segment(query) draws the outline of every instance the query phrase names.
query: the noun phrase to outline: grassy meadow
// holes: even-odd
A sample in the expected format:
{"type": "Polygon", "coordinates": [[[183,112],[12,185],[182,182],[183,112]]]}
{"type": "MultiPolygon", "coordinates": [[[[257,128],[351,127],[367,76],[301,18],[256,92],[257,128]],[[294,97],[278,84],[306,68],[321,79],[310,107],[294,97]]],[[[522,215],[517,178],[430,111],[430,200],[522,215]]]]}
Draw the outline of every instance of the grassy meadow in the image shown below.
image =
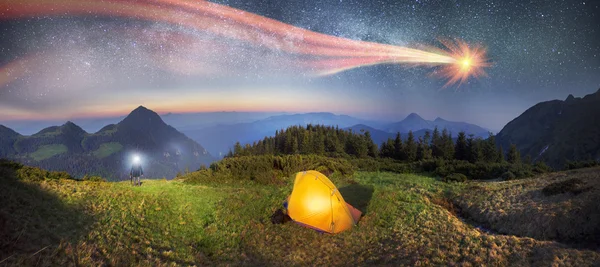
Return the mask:
{"type": "Polygon", "coordinates": [[[99,148],[96,150],[91,153],[96,157],[101,159],[109,156],[122,150],[123,146],[120,143],[116,142],[108,142],[110,143],[105,143],[101,144],[99,148]]]}
{"type": "Polygon", "coordinates": [[[51,145],[44,145],[39,148],[34,152],[29,155],[34,159],[34,160],[39,161],[50,158],[56,155],[64,153],[68,150],[66,146],[61,144],[55,144],[51,145]]]}
{"type": "MultiPolygon", "coordinates": [[[[308,265],[331,266],[366,265],[393,266],[404,265],[425,266],[436,265],[495,266],[518,265],[551,266],[555,265],[584,266],[599,265],[600,251],[587,247],[579,247],[550,240],[537,240],[516,228],[518,236],[482,230],[460,218],[459,210],[470,216],[466,221],[477,219],[490,223],[488,227],[502,229],[504,215],[528,206],[527,213],[540,203],[523,201],[526,197],[542,198],[527,190],[536,192],[545,187],[535,178],[498,183],[488,182],[446,183],[437,178],[418,175],[381,172],[357,172],[351,175],[332,174],[331,178],[347,201],[364,213],[356,228],[336,235],[321,234],[291,222],[282,225],[270,223],[270,217],[292,190],[293,177],[283,178],[277,183],[265,184],[250,180],[233,180],[221,182],[202,179],[197,172],[184,175],[175,180],[142,180],[142,187],[132,187],[128,182],[78,181],[50,172],[39,174],[35,168],[3,164],[0,171],[0,266],[97,265],[122,266],[290,266],[308,265]],[[485,211],[476,214],[473,210],[485,211]]],[[[554,177],[551,182],[566,180],[577,173],[564,172],[564,177],[554,177]]],[[[588,184],[593,188],[580,194],[598,194],[598,184],[588,184]]],[[[549,209],[528,216],[548,216],[549,209]]],[[[583,202],[571,201],[575,208],[583,202]]]]}

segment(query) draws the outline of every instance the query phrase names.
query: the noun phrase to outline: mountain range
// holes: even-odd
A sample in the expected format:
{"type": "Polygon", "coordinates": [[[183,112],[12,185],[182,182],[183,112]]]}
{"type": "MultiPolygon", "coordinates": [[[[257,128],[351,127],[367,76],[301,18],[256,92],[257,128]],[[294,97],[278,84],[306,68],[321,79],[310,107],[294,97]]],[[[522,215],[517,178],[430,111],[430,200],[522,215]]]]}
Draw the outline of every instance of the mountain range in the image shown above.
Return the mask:
{"type": "Polygon", "coordinates": [[[556,168],[562,168],[567,160],[600,160],[600,89],[596,92],[585,96],[581,98],[570,95],[563,101],[555,100],[538,103],[507,124],[496,136],[497,141],[505,150],[512,144],[516,144],[523,156],[529,155],[534,160],[540,160],[556,168]]]}
{"type": "Polygon", "coordinates": [[[482,137],[487,137],[490,131],[489,130],[476,125],[463,122],[454,122],[445,120],[439,117],[432,121],[424,119],[415,113],[411,113],[402,121],[390,124],[385,126],[384,131],[395,133],[397,132],[406,133],[409,131],[413,131],[413,132],[425,129],[433,130],[436,126],[439,130],[446,129],[456,136],[459,132],[463,131],[469,134],[482,137]]]}
{"type": "MultiPolygon", "coordinates": [[[[147,167],[146,174],[155,177],[171,177],[187,168],[194,171],[202,164],[208,164],[224,156],[237,141],[244,144],[260,140],[267,136],[274,136],[276,131],[295,125],[317,124],[335,126],[357,132],[369,131],[374,142],[378,145],[400,133],[405,140],[408,131],[412,131],[416,139],[437,127],[440,131],[445,128],[455,136],[461,131],[484,138],[490,134],[488,130],[473,124],[449,121],[439,118],[427,121],[414,112],[401,121],[391,123],[364,120],[348,116],[329,113],[281,114],[272,116],[268,113],[242,113],[228,112],[205,114],[158,114],[140,105],[117,123],[106,125],[94,133],[88,133],[75,123],[69,121],[60,126],[51,126],[31,135],[22,135],[7,127],[0,125],[0,158],[9,158],[51,170],[64,170],[76,176],[87,174],[96,174],[115,179],[126,177],[132,153],[144,155],[147,167]],[[179,131],[164,121],[170,121],[184,129],[179,131]],[[216,114],[229,124],[220,124],[218,119],[212,117],[216,114]]],[[[522,156],[530,155],[533,160],[543,161],[556,168],[561,168],[567,160],[600,160],[600,90],[581,98],[570,95],[565,101],[557,100],[538,103],[510,122],[496,136],[497,142],[506,152],[513,143],[519,148],[522,156]]],[[[118,118],[96,119],[94,123],[110,121],[118,118]]]]}
{"type": "Polygon", "coordinates": [[[118,123],[105,126],[97,132],[92,134],[86,132],[80,127],[70,121],[60,126],[52,126],[44,129],[30,136],[21,135],[4,126],[0,126],[0,157],[13,159],[34,166],[38,166],[46,169],[66,171],[78,178],[84,174],[99,175],[115,180],[127,177],[133,154],[138,154],[142,157],[145,175],[151,177],[172,177],[186,169],[195,170],[203,164],[209,164],[215,159],[199,144],[165,123],[158,114],[144,107],[140,106],[118,123]]]}
{"type": "Polygon", "coordinates": [[[489,131],[479,126],[462,122],[451,122],[439,118],[434,121],[428,121],[413,112],[403,120],[395,123],[365,120],[345,115],[338,115],[321,111],[320,113],[311,113],[273,116],[252,122],[232,124],[198,128],[189,127],[181,130],[186,135],[204,145],[209,152],[217,157],[224,156],[233,146],[237,142],[245,144],[260,140],[267,136],[274,136],[277,130],[285,129],[290,126],[299,125],[316,124],[339,127],[345,129],[351,129],[356,132],[363,130],[369,130],[375,143],[379,145],[390,137],[395,138],[397,131],[405,138],[408,131],[413,131],[416,138],[425,134],[427,130],[431,132],[437,126],[440,130],[446,128],[456,136],[461,131],[481,137],[487,137],[489,131]]]}

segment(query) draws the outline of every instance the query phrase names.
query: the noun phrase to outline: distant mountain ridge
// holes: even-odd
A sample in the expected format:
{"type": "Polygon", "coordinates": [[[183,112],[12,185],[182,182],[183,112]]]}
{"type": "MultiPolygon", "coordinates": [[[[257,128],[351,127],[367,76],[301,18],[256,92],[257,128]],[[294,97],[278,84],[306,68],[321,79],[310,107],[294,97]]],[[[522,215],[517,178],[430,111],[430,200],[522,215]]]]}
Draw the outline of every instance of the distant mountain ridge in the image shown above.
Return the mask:
{"type": "Polygon", "coordinates": [[[516,144],[523,156],[530,155],[533,160],[541,160],[556,168],[562,168],[567,160],[600,160],[600,89],[596,92],[585,96],[581,98],[570,95],[563,101],[555,100],[538,103],[527,110],[519,116],[511,121],[497,134],[496,141],[505,149],[512,144],[516,144]]]}
{"type": "Polygon", "coordinates": [[[451,122],[438,118],[435,123],[423,119],[415,113],[411,114],[403,121],[391,124],[385,122],[365,120],[346,115],[338,115],[326,112],[309,113],[273,116],[252,122],[226,125],[219,125],[198,129],[189,129],[181,130],[185,134],[205,146],[214,156],[223,157],[233,146],[238,141],[242,144],[248,144],[262,139],[267,136],[274,136],[276,131],[295,125],[307,126],[307,124],[333,126],[358,132],[362,129],[368,128],[374,141],[378,145],[389,137],[395,138],[396,132],[394,126],[397,126],[404,138],[409,130],[413,131],[416,139],[428,130],[432,132],[436,124],[440,130],[448,127],[455,137],[461,129],[466,129],[467,133],[484,137],[488,137],[488,130],[475,125],[459,122],[451,122]],[[431,128],[419,128],[422,126],[431,128]]]}
{"type": "Polygon", "coordinates": [[[119,123],[107,125],[97,132],[92,134],[86,132],[80,127],[70,121],[60,126],[54,126],[48,127],[30,136],[24,136],[0,125],[0,156],[16,160],[21,162],[51,170],[60,170],[68,172],[75,176],[80,176],[84,174],[95,174],[114,179],[120,179],[126,177],[131,164],[130,160],[133,153],[139,153],[144,159],[145,174],[149,177],[172,177],[188,168],[192,170],[198,169],[201,164],[210,164],[214,159],[202,146],[170,126],[164,123],[158,114],[140,105],[119,123]]]}
{"type": "Polygon", "coordinates": [[[260,140],[268,136],[274,136],[276,131],[286,128],[290,126],[299,125],[306,126],[307,124],[320,125],[337,126],[341,128],[359,124],[363,124],[380,126],[386,124],[381,122],[365,120],[356,118],[346,115],[338,115],[327,112],[315,112],[311,113],[295,114],[270,116],[270,117],[252,122],[226,125],[219,125],[198,129],[185,129],[181,131],[198,142],[205,144],[206,148],[214,155],[218,157],[224,156],[233,146],[238,141],[243,144],[251,143],[260,140]]]}
{"type": "Polygon", "coordinates": [[[383,130],[393,133],[399,132],[404,133],[411,131],[415,132],[420,130],[427,129],[432,131],[436,126],[440,131],[445,128],[455,136],[460,132],[463,131],[468,134],[472,134],[481,137],[487,137],[490,131],[482,127],[469,123],[448,121],[439,117],[432,121],[424,119],[415,113],[411,113],[402,121],[386,125],[383,130]]]}

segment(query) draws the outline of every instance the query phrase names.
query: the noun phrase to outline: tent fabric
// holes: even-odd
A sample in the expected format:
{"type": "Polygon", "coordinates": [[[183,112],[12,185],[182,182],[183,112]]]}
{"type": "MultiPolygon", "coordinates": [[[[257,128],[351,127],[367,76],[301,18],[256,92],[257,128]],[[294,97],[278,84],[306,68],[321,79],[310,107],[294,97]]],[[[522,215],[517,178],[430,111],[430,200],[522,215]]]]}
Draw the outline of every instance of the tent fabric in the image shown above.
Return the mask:
{"type": "Polygon", "coordinates": [[[292,192],[288,199],[287,212],[291,219],[302,225],[325,232],[335,234],[349,229],[356,224],[360,216],[361,212],[345,202],[339,191],[333,183],[324,175],[317,171],[311,170],[297,173],[295,178],[294,187],[292,192]]]}

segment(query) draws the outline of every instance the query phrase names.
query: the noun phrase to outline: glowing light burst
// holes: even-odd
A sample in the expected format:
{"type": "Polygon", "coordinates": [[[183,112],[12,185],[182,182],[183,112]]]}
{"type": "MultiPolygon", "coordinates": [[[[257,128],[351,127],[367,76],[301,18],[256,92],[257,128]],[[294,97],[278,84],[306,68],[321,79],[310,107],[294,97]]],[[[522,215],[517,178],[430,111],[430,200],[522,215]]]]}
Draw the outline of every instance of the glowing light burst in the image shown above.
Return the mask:
{"type": "MultiPolygon", "coordinates": [[[[301,68],[306,73],[319,76],[330,75],[359,67],[387,63],[415,65],[442,66],[439,73],[448,80],[445,86],[459,82],[461,84],[469,78],[485,75],[482,68],[487,66],[485,59],[485,50],[480,47],[471,48],[464,42],[444,42],[449,51],[440,50],[430,51],[377,43],[354,40],[318,33],[237,9],[205,1],[157,0],[138,1],[134,0],[21,0],[0,2],[0,20],[26,18],[45,16],[85,16],[96,15],[122,17],[166,23],[177,26],[181,26],[223,38],[220,42],[206,43],[204,47],[220,47],[231,39],[247,43],[261,49],[267,48],[283,56],[287,65],[294,68],[301,68]]],[[[189,54],[201,55],[213,50],[189,46],[182,54],[180,62],[184,63],[189,54]]],[[[0,73],[0,85],[14,80],[15,76],[6,79],[7,74],[0,73]]],[[[160,47],[167,47],[172,40],[152,40],[160,47]]],[[[202,65],[196,72],[213,73],[202,65]]],[[[178,65],[160,66],[177,71],[178,65]]],[[[215,66],[214,70],[219,71],[226,68],[215,66]]]]}
{"type": "Polygon", "coordinates": [[[465,82],[471,77],[477,78],[483,76],[488,76],[483,68],[491,66],[486,57],[486,51],[481,45],[475,45],[471,48],[466,42],[459,40],[449,41],[451,40],[440,40],[449,51],[440,50],[440,53],[445,53],[454,58],[456,63],[442,66],[440,70],[435,73],[444,78],[448,79],[447,83],[443,86],[445,87],[458,83],[458,87],[465,82]]]}

